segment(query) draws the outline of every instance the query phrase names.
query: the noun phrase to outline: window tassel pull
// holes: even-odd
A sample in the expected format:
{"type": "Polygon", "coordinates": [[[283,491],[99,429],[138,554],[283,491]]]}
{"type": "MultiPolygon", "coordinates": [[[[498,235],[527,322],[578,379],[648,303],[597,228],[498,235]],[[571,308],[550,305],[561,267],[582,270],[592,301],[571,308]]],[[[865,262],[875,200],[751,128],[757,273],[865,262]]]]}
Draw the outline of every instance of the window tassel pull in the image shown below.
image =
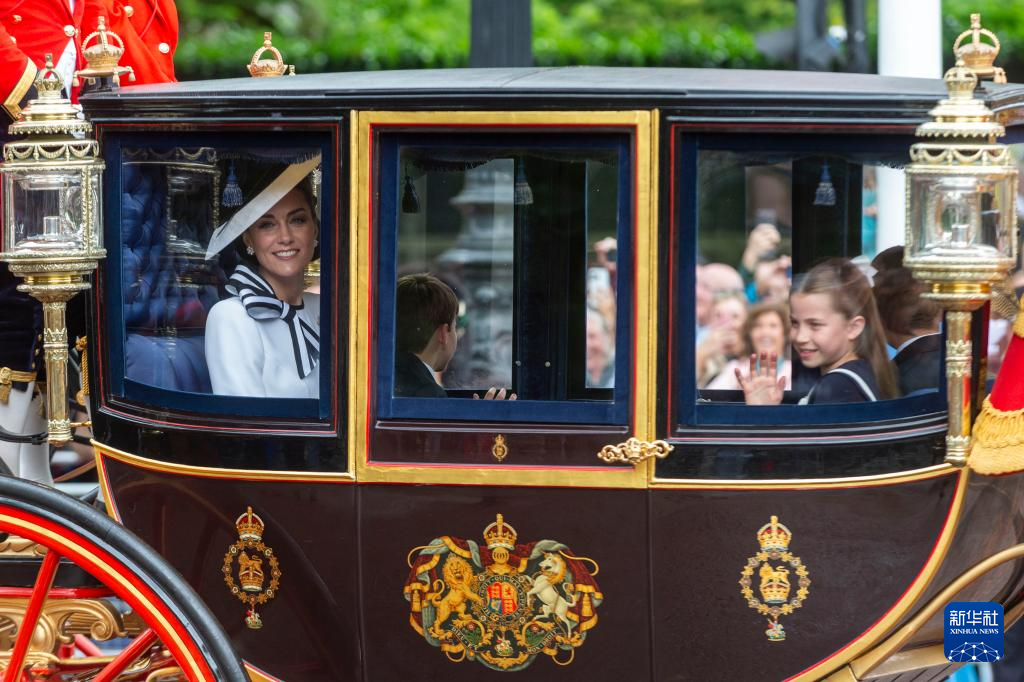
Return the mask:
{"type": "Polygon", "coordinates": [[[237,180],[234,163],[232,162],[229,168],[228,177],[222,195],[222,206],[229,208],[241,206],[244,202],[244,197],[237,180]]]}
{"type": "Polygon", "coordinates": [[[822,172],[813,203],[817,206],[835,206],[836,202],[836,192],[831,180],[827,160],[823,165],[822,172]]]}

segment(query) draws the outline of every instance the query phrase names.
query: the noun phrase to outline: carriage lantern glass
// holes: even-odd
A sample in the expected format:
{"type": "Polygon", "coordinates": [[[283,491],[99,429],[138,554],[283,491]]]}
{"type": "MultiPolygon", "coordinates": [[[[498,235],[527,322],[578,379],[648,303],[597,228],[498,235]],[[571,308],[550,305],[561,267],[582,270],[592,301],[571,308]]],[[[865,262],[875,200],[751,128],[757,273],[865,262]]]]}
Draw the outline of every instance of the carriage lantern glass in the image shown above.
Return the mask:
{"type": "Polygon", "coordinates": [[[66,397],[67,332],[64,321],[65,302],[90,285],[83,278],[94,269],[104,254],[100,225],[101,174],[105,165],[98,155],[98,142],[90,137],[92,125],[81,117],[81,109],[62,96],[63,80],[54,69],[51,55],[47,55],[46,66],[40,70],[34,83],[39,97],[29,102],[18,121],[9,127],[11,141],[4,145],[1,171],[3,186],[3,251],[0,258],[9,265],[11,272],[25,279],[19,287],[42,302],[44,315],[44,345],[48,385],[47,398],[48,428],[51,443],[63,443],[71,438],[66,397]]]}
{"type": "Polygon", "coordinates": [[[969,308],[977,307],[986,300],[990,285],[1005,277],[1016,257],[1015,210],[1017,171],[1007,146],[995,142],[1005,131],[982,100],[973,97],[978,77],[959,60],[944,76],[949,96],[930,112],[933,119],[919,126],[917,134],[922,140],[911,147],[911,164],[907,169],[909,200],[908,205],[906,264],[918,278],[932,286],[934,297],[952,302],[956,298],[969,308]]]}
{"type": "Polygon", "coordinates": [[[911,163],[906,170],[908,192],[906,246],[904,263],[928,288],[924,296],[938,302],[945,310],[947,395],[949,407],[949,420],[946,441],[946,461],[960,466],[966,463],[970,448],[971,414],[972,311],[987,302],[992,285],[1006,278],[1016,259],[1017,230],[1015,204],[1018,173],[1007,146],[996,142],[1006,132],[983,101],[973,96],[979,79],[958,52],[957,64],[944,75],[948,94],[930,113],[932,119],[917,128],[918,141],[910,150],[911,163]]]}

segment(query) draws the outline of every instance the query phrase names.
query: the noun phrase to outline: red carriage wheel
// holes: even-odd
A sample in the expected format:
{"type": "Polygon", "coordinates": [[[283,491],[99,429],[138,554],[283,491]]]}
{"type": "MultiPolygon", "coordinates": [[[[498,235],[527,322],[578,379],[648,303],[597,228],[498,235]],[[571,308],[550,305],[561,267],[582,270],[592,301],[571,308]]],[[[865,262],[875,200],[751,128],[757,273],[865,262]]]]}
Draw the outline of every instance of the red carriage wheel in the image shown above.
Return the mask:
{"type": "MultiPolygon", "coordinates": [[[[0,531],[38,546],[30,563],[35,578],[25,576],[26,560],[8,561],[0,555],[0,585],[0,598],[27,598],[19,623],[7,627],[9,653],[3,653],[4,682],[58,680],[70,673],[99,682],[118,680],[187,679],[192,681],[245,682],[248,678],[217,621],[183,579],[154,550],[97,510],[53,489],[17,479],[0,476],[0,531]],[[95,610],[110,602],[130,607],[129,616],[135,625],[130,642],[115,656],[97,656],[98,648],[80,633],[61,632],[60,652],[68,653],[76,648],[86,657],[71,657],[38,650],[33,660],[31,642],[59,630],[43,615],[44,607],[62,613],[59,600],[86,596],[95,610]],[[69,588],[62,584],[69,580],[75,584],[69,588]]],[[[111,614],[120,617],[110,605],[111,614]]]]}

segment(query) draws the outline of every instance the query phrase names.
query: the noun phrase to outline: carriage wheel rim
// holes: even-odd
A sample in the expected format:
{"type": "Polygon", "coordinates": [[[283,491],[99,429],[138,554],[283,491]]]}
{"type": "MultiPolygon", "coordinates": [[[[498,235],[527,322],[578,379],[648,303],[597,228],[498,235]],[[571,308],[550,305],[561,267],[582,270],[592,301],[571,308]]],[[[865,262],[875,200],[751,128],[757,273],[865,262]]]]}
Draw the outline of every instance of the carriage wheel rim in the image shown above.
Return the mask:
{"type": "Polygon", "coordinates": [[[215,678],[193,638],[155,592],[125,567],[125,560],[116,558],[74,529],[60,526],[43,516],[0,501],[0,530],[8,531],[39,544],[73,561],[131,606],[155,632],[191,682],[204,682],[215,678]],[[126,569],[120,572],[117,567],[126,569]]]}

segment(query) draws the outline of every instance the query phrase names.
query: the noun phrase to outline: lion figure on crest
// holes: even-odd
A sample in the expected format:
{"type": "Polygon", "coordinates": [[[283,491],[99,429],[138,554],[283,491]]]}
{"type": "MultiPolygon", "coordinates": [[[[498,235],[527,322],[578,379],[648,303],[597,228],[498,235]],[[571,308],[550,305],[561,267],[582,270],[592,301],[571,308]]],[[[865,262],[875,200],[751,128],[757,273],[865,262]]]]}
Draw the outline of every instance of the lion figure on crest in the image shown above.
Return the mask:
{"type": "Polygon", "coordinates": [[[444,637],[441,627],[452,613],[464,614],[467,606],[467,601],[482,602],[482,598],[473,591],[471,585],[474,574],[468,562],[458,556],[452,555],[447,558],[442,571],[443,581],[435,580],[434,587],[435,592],[430,598],[430,602],[437,610],[436,617],[430,631],[433,636],[439,639],[444,637]],[[449,589],[442,596],[444,585],[449,589]]]}
{"type": "Polygon", "coordinates": [[[566,565],[562,557],[555,553],[545,551],[543,560],[539,564],[541,571],[533,578],[532,587],[527,593],[528,605],[532,603],[534,596],[542,603],[540,617],[560,622],[565,625],[568,635],[572,635],[572,621],[567,617],[568,609],[576,606],[576,600],[571,591],[571,587],[567,588],[564,584],[566,569],[566,565]],[[563,589],[564,593],[559,591],[559,586],[563,589]]]}

